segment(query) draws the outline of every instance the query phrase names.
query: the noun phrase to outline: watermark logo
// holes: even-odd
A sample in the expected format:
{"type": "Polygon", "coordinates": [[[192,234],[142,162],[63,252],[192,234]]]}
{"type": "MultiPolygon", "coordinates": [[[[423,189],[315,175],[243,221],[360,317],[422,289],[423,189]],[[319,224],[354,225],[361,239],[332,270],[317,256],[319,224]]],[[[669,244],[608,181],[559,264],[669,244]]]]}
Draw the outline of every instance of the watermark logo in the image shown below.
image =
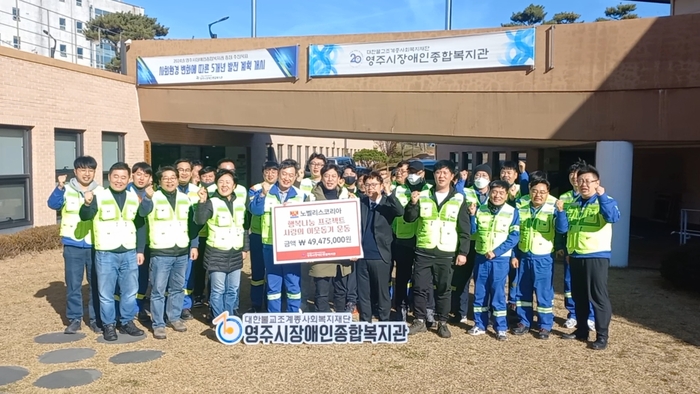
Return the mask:
{"type": "Polygon", "coordinates": [[[215,332],[218,340],[222,343],[228,345],[233,345],[241,341],[244,332],[243,328],[243,324],[240,318],[234,315],[229,315],[228,311],[224,311],[212,321],[216,325],[215,332]]]}

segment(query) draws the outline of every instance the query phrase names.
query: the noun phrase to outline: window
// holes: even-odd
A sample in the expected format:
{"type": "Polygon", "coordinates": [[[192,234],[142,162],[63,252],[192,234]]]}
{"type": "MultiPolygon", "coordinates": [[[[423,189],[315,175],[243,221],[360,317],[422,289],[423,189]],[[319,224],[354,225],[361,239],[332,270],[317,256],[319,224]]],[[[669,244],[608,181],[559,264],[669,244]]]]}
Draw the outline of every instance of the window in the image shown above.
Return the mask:
{"type": "Polygon", "coordinates": [[[79,59],[83,59],[83,48],[79,47],[77,49],[77,58],[79,59]]]}
{"type": "Polygon", "coordinates": [[[99,43],[96,47],[96,59],[98,68],[104,69],[106,64],[109,64],[114,57],[116,57],[116,47],[108,41],[103,40],[103,42],[99,43]]]}
{"type": "Polygon", "coordinates": [[[77,21],[76,24],[76,29],[77,33],[83,33],[83,22],[79,21],[77,21]]]}
{"type": "Polygon", "coordinates": [[[277,147],[277,152],[278,162],[280,162],[285,159],[281,158],[283,157],[283,144],[278,144],[277,147]]]}
{"type": "MultiPolygon", "coordinates": [[[[303,157],[308,158],[310,155],[310,146],[305,146],[305,156],[303,157]]],[[[303,160],[299,160],[300,162],[303,160]]]]}
{"type": "Polygon", "coordinates": [[[66,19],[64,18],[59,18],[59,28],[62,30],[66,30],[66,19]]]}
{"type": "MultiPolygon", "coordinates": [[[[317,147],[315,146],[313,146],[313,153],[316,153],[317,151],[317,147]]],[[[311,156],[309,155],[307,155],[307,158],[311,156]]]]}
{"type": "Polygon", "coordinates": [[[292,159],[293,157],[293,145],[288,145],[287,148],[287,157],[288,159],[292,159]]]}
{"type": "Polygon", "coordinates": [[[326,151],[325,156],[329,156],[329,147],[326,147],[326,151]]]}
{"type": "Polygon", "coordinates": [[[21,38],[17,36],[13,36],[13,47],[16,49],[20,49],[21,45],[21,38]]]}
{"type": "Polygon", "coordinates": [[[60,56],[63,57],[67,57],[67,49],[65,44],[60,44],[59,46],[60,56]]]}
{"type": "Polygon", "coordinates": [[[500,174],[501,169],[505,161],[507,156],[505,152],[494,152],[494,162],[492,166],[493,173],[495,177],[496,177],[500,176],[494,174],[500,174]]]}
{"type": "Polygon", "coordinates": [[[20,20],[20,12],[19,8],[13,6],[12,11],[13,20],[16,21],[20,20]]]}
{"type": "Polygon", "coordinates": [[[31,224],[30,170],[29,166],[31,161],[29,141],[29,131],[21,129],[0,128],[0,228],[18,227],[31,224]]]}
{"type": "Polygon", "coordinates": [[[463,152],[462,155],[462,169],[467,169],[465,170],[472,171],[473,169],[473,157],[471,152],[463,152]]]}
{"type": "Polygon", "coordinates": [[[55,143],[55,169],[57,173],[67,170],[72,170],[74,161],[78,157],[82,155],[82,136],[81,131],[75,130],[55,129],[55,135],[54,139],[55,143]]]}
{"type": "Polygon", "coordinates": [[[110,12],[95,8],[95,17],[102,16],[102,15],[106,15],[110,14],[110,12]]]}
{"type": "Polygon", "coordinates": [[[449,160],[456,164],[458,164],[458,153],[456,152],[450,152],[449,155],[449,160]]]}
{"type": "Polygon", "coordinates": [[[76,0],[76,6],[81,7],[82,7],[82,0],[76,0]]]}
{"type": "Polygon", "coordinates": [[[102,158],[103,180],[103,186],[107,188],[109,184],[108,179],[108,172],[110,167],[117,162],[124,162],[124,135],[122,134],[103,132],[102,137],[102,158]]]}
{"type": "Polygon", "coordinates": [[[300,162],[301,162],[302,159],[301,154],[302,150],[302,146],[298,145],[297,148],[297,161],[300,162]]]}
{"type": "Polygon", "coordinates": [[[488,164],[488,160],[489,156],[488,152],[478,152],[477,155],[477,165],[484,164],[488,164]]]}

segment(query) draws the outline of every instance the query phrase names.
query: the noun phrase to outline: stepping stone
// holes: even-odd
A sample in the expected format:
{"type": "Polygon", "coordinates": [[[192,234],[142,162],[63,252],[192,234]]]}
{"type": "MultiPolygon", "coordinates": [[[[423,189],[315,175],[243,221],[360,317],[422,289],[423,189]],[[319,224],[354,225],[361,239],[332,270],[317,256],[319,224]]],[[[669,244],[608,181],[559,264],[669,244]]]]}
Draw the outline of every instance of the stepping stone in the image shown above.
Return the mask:
{"type": "Polygon", "coordinates": [[[62,332],[55,332],[38,336],[34,339],[36,343],[45,344],[61,344],[79,341],[80,340],[86,337],[86,333],[65,334],[62,332]]]}
{"type": "Polygon", "coordinates": [[[137,342],[143,340],[148,336],[146,334],[139,336],[131,336],[127,334],[118,334],[118,339],[115,341],[106,341],[101,334],[97,339],[97,343],[108,344],[125,344],[137,342]]]}
{"type": "Polygon", "coordinates": [[[157,350],[140,350],[138,351],[134,351],[124,352],[111,357],[109,361],[115,364],[130,364],[147,362],[155,360],[161,357],[165,353],[157,350]]]}
{"type": "Polygon", "coordinates": [[[57,371],[41,377],[34,382],[34,386],[37,387],[49,389],[68,388],[86,385],[100,378],[102,374],[100,371],[93,369],[73,369],[69,370],[57,371]]]}
{"type": "Polygon", "coordinates": [[[0,386],[7,385],[11,383],[17,382],[25,377],[29,374],[28,370],[24,368],[16,366],[0,366],[0,386]]]}
{"type": "Polygon", "coordinates": [[[67,349],[61,349],[45,353],[38,358],[40,363],[48,364],[71,363],[76,362],[90,358],[94,356],[96,352],[94,349],[84,348],[71,348],[67,349]]]}

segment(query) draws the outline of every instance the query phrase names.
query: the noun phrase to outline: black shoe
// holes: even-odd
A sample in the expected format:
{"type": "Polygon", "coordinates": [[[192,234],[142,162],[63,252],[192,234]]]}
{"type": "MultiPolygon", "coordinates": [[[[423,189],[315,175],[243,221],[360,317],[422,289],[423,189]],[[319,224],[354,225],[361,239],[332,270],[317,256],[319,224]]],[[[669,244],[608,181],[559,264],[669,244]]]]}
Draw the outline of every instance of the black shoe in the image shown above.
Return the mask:
{"type": "Polygon", "coordinates": [[[69,324],[64,331],[65,334],[74,334],[81,330],[81,320],[79,319],[73,319],[75,320],[71,320],[69,324]]]}
{"type": "Polygon", "coordinates": [[[589,339],[588,338],[587,334],[586,336],[580,335],[574,332],[575,333],[567,334],[563,334],[560,338],[567,340],[575,340],[585,342],[589,339]]]}
{"type": "Polygon", "coordinates": [[[204,306],[203,297],[201,296],[199,296],[194,298],[193,307],[196,308],[202,307],[204,306]]]}
{"type": "Polygon", "coordinates": [[[190,309],[183,309],[181,315],[181,319],[184,320],[192,320],[193,318],[193,316],[190,309]]]}
{"type": "Polygon", "coordinates": [[[423,332],[427,332],[427,328],[425,322],[421,319],[414,319],[413,323],[412,324],[409,329],[408,335],[412,335],[423,332]]]}
{"type": "Polygon", "coordinates": [[[548,340],[550,336],[550,331],[549,331],[545,329],[540,329],[538,333],[538,339],[544,340],[548,340]]]}
{"type": "Polygon", "coordinates": [[[451,333],[446,322],[439,322],[438,325],[437,334],[442,338],[449,338],[451,337],[451,333]]]}
{"type": "Polygon", "coordinates": [[[106,341],[116,341],[118,338],[115,328],[115,324],[109,324],[104,326],[104,331],[103,336],[106,341]]]}
{"type": "Polygon", "coordinates": [[[102,328],[100,328],[96,321],[91,321],[90,324],[90,330],[97,334],[102,334],[103,332],[102,328]]]}
{"type": "Polygon", "coordinates": [[[594,350],[605,350],[607,347],[607,339],[599,338],[597,338],[596,341],[590,344],[589,347],[594,350]]]}
{"type": "Polygon", "coordinates": [[[131,336],[140,336],[144,335],[144,331],[136,327],[132,320],[128,322],[128,323],[119,327],[119,333],[123,334],[127,334],[131,336]]]}
{"type": "Polygon", "coordinates": [[[511,330],[514,335],[523,335],[529,332],[530,328],[529,326],[525,326],[524,324],[520,323],[518,323],[516,327],[511,330]]]}
{"type": "Polygon", "coordinates": [[[139,310],[137,318],[140,322],[148,324],[151,323],[151,319],[147,312],[144,310],[140,311],[139,310]]]}

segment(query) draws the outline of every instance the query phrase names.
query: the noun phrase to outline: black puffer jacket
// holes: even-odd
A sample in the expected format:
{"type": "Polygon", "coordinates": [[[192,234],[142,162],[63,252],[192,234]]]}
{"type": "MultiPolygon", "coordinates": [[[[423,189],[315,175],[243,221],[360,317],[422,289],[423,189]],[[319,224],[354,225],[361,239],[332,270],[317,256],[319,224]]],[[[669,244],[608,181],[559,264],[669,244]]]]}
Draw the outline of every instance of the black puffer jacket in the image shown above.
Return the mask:
{"type": "MultiPolygon", "coordinates": [[[[244,244],[243,248],[239,250],[233,249],[226,251],[202,245],[200,245],[200,251],[204,247],[204,256],[203,260],[204,268],[209,272],[220,272],[229,273],[242,268],[243,264],[243,257],[242,252],[249,252],[249,239],[248,232],[244,231],[244,244]]],[[[198,204],[195,214],[195,223],[202,225],[206,223],[213,215],[213,207],[210,199],[202,204],[198,204]]],[[[236,194],[232,194],[232,200],[230,201],[216,193],[211,199],[218,198],[224,201],[231,212],[233,212],[233,202],[236,198],[236,194]]],[[[246,210],[248,201],[246,198],[246,210]]]]}

